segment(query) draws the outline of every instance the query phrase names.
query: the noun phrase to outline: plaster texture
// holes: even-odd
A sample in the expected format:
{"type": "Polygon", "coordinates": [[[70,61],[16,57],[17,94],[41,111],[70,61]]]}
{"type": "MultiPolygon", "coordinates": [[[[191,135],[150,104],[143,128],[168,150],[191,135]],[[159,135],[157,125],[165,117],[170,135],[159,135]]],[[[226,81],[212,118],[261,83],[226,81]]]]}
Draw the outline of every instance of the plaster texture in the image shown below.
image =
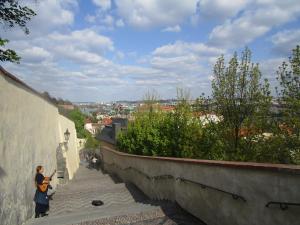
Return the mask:
{"type": "MultiPolygon", "coordinates": [[[[70,140],[68,144],[69,151],[65,153],[67,170],[68,170],[71,178],[79,165],[79,159],[75,156],[78,155],[76,144],[76,133],[74,124],[67,119],[59,115],[56,107],[48,102],[23,83],[8,76],[3,72],[1,67],[0,74],[0,225],[17,224],[21,224],[29,218],[33,216],[34,208],[33,198],[35,190],[34,178],[36,165],[43,165],[45,169],[45,175],[50,175],[57,166],[57,161],[56,154],[59,148],[59,143],[63,142],[63,133],[67,127],[71,134],[70,140]]],[[[55,189],[58,181],[55,175],[51,183],[55,189]]]]}
{"type": "Polygon", "coordinates": [[[193,160],[193,162],[188,162],[188,160],[156,158],[138,156],[138,157],[118,152],[104,146],[101,149],[102,158],[105,170],[111,173],[115,173],[124,180],[133,183],[141,189],[145,194],[154,199],[166,199],[175,201],[183,208],[209,225],[295,225],[299,224],[300,218],[300,207],[291,206],[286,210],[281,210],[279,206],[272,206],[267,209],[266,205],[269,201],[300,202],[300,167],[293,167],[293,170],[283,169],[270,169],[247,166],[238,166],[234,163],[230,166],[219,163],[209,164],[201,162],[201,160],[193,160]],[[242,199],[234,199],[232,195],[224,193],[218,190],[226,191],[241,196],[246,199],[245,203],[242,199]],[[182,178],[213,187],[209,188],[190,182],[183,182],[175,178],[182,178]],[[156,176],[171,175],[162,179],[156,176]]]}
{"type": "Polygon", "coordinates": [[[79,151],[77,142],[77,136],[75,128],[73,121],[72,121],[61,115],[58,116],[59,122],[59,134],[60,140],[64,140],[64,132],[68,129],[70,133],[69,141],[68,142],[64,147],[63,156],[65,157],[66,161],[66,167],[68,171],[69,179],[73,178],[75,173],[79,167],[79,161],[80,163],[79,155],[79,151]]]}

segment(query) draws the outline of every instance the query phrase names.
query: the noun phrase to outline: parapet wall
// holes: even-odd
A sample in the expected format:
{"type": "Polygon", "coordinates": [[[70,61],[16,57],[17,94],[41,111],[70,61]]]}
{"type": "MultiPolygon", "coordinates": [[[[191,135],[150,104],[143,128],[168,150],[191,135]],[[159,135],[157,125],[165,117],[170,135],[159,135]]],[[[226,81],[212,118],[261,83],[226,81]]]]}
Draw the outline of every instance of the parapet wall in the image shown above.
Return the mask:
{"type": "Polygon", "coordinates": [[[103,164],[106,171],[116,174],[126,181],[133,183],[152,199],[166,199],[175,201],[183,208],[209,225],[295,225],[299,224],[300,218],[300,207],[286,204],[275,204],[271,203],[267,208],[266,205],[271,202],[277,202],[300,203],[300,167],[283,165],[252,163],[246,163],[215,161],[141,156],[131,155],[112,150],[108,147],[102,147],[101,151],[103,164]]]}
{"type": "MultiPolygon", "coordinates": [[[[57,166],[56,152],[59,148],[59,144],[65,140],[63,134],[68,127],[70,133],[70,140],[68,143],[68,151],[66,155],[67,166],[69,177],[72,177],[77,168],[79,163],[78,154],[76,146],[76,133],[74,124],[66,118],[60,115],[56,107],[44,99],[35,91],[0,67],[0,225],[13,224],[21,224],[33,215],[34,209],[33,197],[35,191],[34,178],[36,165],[43,165],[45,169],[45,175],[50,175],[57,166]]],[[[57,179],[55,175],[51,184],[55,188],[57,184],[57,179]]]]}

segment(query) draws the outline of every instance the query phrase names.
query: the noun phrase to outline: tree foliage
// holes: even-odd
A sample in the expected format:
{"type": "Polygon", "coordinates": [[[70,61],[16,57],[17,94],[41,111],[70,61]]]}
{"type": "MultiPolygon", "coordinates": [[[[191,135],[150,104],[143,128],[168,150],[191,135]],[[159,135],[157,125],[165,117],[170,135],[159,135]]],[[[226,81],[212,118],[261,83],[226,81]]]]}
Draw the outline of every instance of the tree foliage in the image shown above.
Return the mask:
{"type": "Polygon", "coordinates": [[[196,158],[210,158],[210,154],[207,153],[207,149],[210,149],[210,143],[202,136],[206,135],[198,118],[194,117],[191,105],[189,103],[188,93],[185,92],[179,89],[177,94],[178,99],[178,103],[175,108],[174,112],[162,112],[157,106],[155,98],[151,95],[145,100],[145,104],[148,104],[143,110],[136,113],[134,122],[130,122],[126,133],[122,133],[119,135],[117,144],[120,150],[130,153],[143,155],[166,156],[196,158]]]}
{"type": "Polygon", "coordinates": [[[87,137],[89,133],[84,128],[85,116],[79,109],[75,109],[71,111],[67,114],[68,118],[72,120],[75,124],[76,131],[77,133],[77,137],[80,138],[85,138],[87,137]]]}
{"type": "Polygon", "coordinates": [[[8,49],[2,49],[3,46],[9,42],[7,39],[2,39],[0,36],[0,61],[5,62],[3,61],[8,61],[12,62],[19,63],[20,59],[21,59],[14,50],[8,49]]]}
{"type": "Polygon", "coordinates": [[[135,120],[129,124],[127,132],[121,133],[118,139],[118,146],[121,151],[135,154],[221,160],[247,161],[300,164],[300,140],[299,136],[300,124],[300,48],[298,45],[290,58],[289,63],[284,62],[278,71],[278,79],[280,83],[280,102],[279,120],[271,111],[271,98],[268,80],[262,81],[262,77],[258,64],[251,63],[251,51],[247,47],[239,60],[236,53],[226,66],[223,55],[218,59],[214,68],[214,79],[212,83],[212,97],[208,98],[203,94],[191,105],[187,93],[179,89],[177,95],[178,104],[173,112],[163,112],[159,110],[156,99],[151,96],[145,101],[146,107],[135,115],[135,120]],[[216,116],[220,120],[214,121],[210,116],[216,116]]]}
{"type": "Polygon", "coordinates": [[[87,149],[94,149],[99,147],[100,145],[99,141],[94,138],[90,133],[87,133],[86,138],[85,146],[83,146],[87,149]]]}
{"type": "Polygon", "coordinates": [[[218,115],[222,116],[222,120],[219,125],[221,129],[220,137],[223,137],[224,148],[226,149],[226,158],[238,160],[241,157],[247,157],[246,155],[252,156],[255,153],[252,151],[254,146],[253,141],[254,138],[266,131],[265,116],[268,115],[271,100],[268,81],[261,82],[261,73],[259,69],[259,65],[251,62],[251,51],[247,48],[245,48],[239,61],[236,52],[229,62],[228,66],[225,65],[223,55],[218,59],[214,67],[214,79],[212,82],[212,95],[215,106],[215,110],[218,115]],[[242,137],[247,134],[247,138],[242,137]]]}
{"type": "Polygon", "coordinates": [[[67,117],[72,120],[75,124],[75,126],[77,134],[77,138],[84,138],[86,139],[85,146],[83,146],[87,149],[94,149],[99,147],[100,146],[100,142],[94,138],[91,134],[91,133],[84,129],[84,127],[86,116],[77,108],[68,112],[67,117]]]}
{"type": "MultiPolygon", "coordinates": [[[[14,0],[1,0],[0,3],[0,23],[4,28],[7,27],[11,28],[17,26],[21,28],[24,32],[25,34],[29,34],[29,30],[27,26],[26,26],[28,21],[30,21],[32,17],[36,15],[36,14],[33,10],[26,6],[21,6],[20,1],[14,0]]],[[[10,41],[8,40],[0,37],[0,61],[4,62],[5,61],[16,62],[18,63],[21,59],[14,50],[10,49],[4,49],[4,46],[10,41]]]]}
{"type": "Polygon", "coordinates": [[[283,138],[281,138],[282,144],[277,146],[279,146],[286,152],[292,152],[291,161],[298,163],[300,163],[300,47],[299,45],[294,49],[292,51],[292,55],[289,59],[289,62],[283,62],[279,68],[277,72],[280,85],[280,90],[279,95],[280,99],[280,103],[283,109],[282,112],[283,116],[279,123],[281,123],[277,126],[281,129],[279,134],[283,134],[283,138]]]}

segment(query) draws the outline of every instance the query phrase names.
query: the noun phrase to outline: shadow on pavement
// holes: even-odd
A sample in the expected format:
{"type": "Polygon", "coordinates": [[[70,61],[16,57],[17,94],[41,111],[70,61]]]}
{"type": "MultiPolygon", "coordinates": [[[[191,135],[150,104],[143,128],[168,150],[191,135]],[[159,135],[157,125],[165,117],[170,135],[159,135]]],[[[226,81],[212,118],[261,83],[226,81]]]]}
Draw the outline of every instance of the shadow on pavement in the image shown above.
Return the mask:
{"type": "Polygon", "coordinates": [[[187,212],[183,209],[175,202],[173,202],[165,200],[152,200],[147,197],[140,189],[133,184],[129,183],[125,183],[126,187],[136,202],[146,204],[150,204],[156,206],[160,206],[160,207],[166,216],[166,219],[169,219],[175,222],[175,224],[186,225],[205,225],[205,223],[187,212]]]}

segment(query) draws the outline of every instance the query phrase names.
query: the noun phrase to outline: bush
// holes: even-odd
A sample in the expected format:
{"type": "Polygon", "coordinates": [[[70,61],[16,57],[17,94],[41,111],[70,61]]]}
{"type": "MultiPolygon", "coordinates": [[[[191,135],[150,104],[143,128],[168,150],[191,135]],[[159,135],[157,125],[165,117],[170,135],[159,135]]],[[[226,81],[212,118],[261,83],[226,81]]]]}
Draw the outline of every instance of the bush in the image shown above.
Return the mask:
{"type": "Polygon", "coordinates": [[[94,149],[99,147],[100,146],[100,142],[93,137],[89,132],[87,135],[87,138],[85,144],[85,148],[88,149],[94,149]]]}

